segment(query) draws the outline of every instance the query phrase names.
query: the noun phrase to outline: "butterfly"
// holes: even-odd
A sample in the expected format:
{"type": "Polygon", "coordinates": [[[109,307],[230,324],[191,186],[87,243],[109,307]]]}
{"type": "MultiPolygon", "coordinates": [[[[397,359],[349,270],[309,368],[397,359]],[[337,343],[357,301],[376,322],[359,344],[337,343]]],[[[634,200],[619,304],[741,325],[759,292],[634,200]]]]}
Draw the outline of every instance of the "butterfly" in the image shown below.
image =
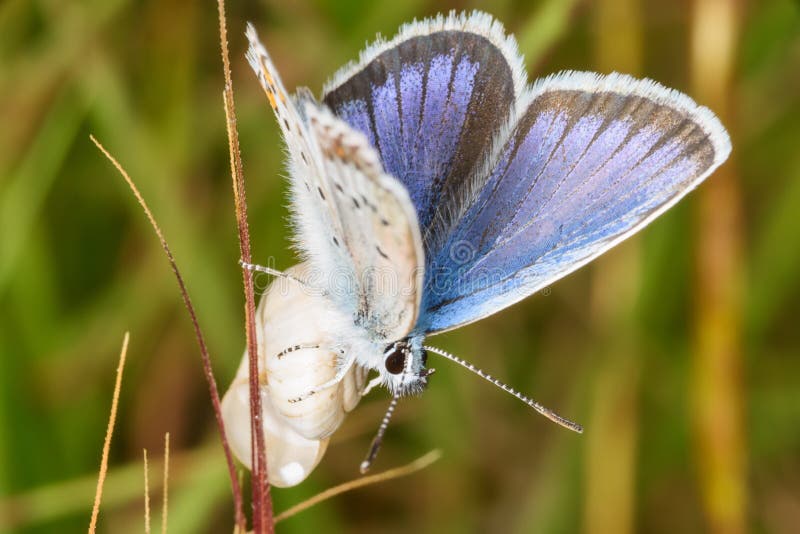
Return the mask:
{"type": "MultiPolygon", "coordinates": [[[[377,384],[387,387],[394,398],[362,471],[371,463],[398,398],[422,392],[429,383],[428,352],[439,354],[494,382],[555,421],[576,430],[581,429],[448,352],[426,345],[426,337],[472,323],[514,304],[572,272],[643,228],[702,182],[727,158],[731,148],[728,134],[714,114],[685,95],[652,82],[618,74],[564,71],[529,83],[515,40],[488,13],[451,14],[403,25],[395,38],[370,44],[357,60],[340,69],[325,86],[320,101],[306,88],[290,96],[252,26],[248,26],[248,58],[276,116],[286,146],[294,243],[303,263],[284,272],[251,265],[247,267],[279,275],[263,298],[258,311],[262,393],[270,482],[290,486],[302,481],[319,462],[331,435],[364,394],[377,384]]],[[[247,464],[250,455],[247,367],[244,362],[222,405],[236,454],[247,464]]]]}

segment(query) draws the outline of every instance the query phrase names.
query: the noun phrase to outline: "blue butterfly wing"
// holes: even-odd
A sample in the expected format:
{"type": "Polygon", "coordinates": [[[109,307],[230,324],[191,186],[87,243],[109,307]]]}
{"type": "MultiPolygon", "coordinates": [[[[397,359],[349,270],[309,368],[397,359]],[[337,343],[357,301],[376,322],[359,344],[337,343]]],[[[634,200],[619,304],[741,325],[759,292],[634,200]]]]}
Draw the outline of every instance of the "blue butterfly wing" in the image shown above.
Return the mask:
{"type": "Polygon", "coordinates": [[[433,18],[404,26],[392,41],[374,43],[362,55],[360,61],[344,68],[326,85],[323,100],[339,117],[365,134],[379,153],[385,170],[400,180],[406,187],[416,210],[424,241],[434,230],[435,222],[447,219],[449,205],[454,199],[465,198],[485,173],[475,174],[492,149],[492,142],[507,120],[512,106],[526,84],[523,66],[513,38],[505,36],[502,26],[486,14],[477,14],[433,18]]]}
{"type": "Polygon", "coordinates": [[[499,311],[577,269],[646,225],[696,186],[729,156],[729,137],[716,117],[707,109],[698,106],[686,96],[649,81],[619,75],[601,76],[591,73],[565,73],[539,81],[524,98],[526,105],[499,151],[482,187],[466,205],[451,207],[460,214],[456,222],[429,245],[422,308],[416,332],[434,333],[455,328],[499,311]]]}

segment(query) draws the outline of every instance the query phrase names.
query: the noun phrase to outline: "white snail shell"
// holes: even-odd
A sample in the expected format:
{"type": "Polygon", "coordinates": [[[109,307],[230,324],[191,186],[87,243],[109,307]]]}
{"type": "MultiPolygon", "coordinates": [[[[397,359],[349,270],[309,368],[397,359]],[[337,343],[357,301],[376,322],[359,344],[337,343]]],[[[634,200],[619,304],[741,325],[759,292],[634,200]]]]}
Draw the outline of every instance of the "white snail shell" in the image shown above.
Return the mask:
{"type": "MultiPolygon", "coordinates": [[[[327,447],[329,439],[315,440],[306,439],[291,429],[277,412],[272,404],[266,386],[261,386],[262,416],[269,482],[278,487],[289,487],[301,483],[320,461],[327,447]]],[[[247,376],[235,380],[222,400],[222,412],[227,436],[232,452],[247,468],[251,470],[251,434],[250,427],[249,386],[247,376]]]]}
{"type": "MultiPolygon", "coordinates": [[[[299,401],[295,399],[334,378],[343,358],[342,347],[335,346],[343,330],[352,324],[352,318],[344,316],[329,300],[297,282],[283,278],[274,280],[259,304],[256,316],[256,328],[259,350],[260,388],[269,482],[278,487],[294,486],[305,479],[321,460],[328,443],[328,438],[340,425],[345,415],[357,405],[365,385],[367,370],[354,364],[339,383],[299,401]],[[316,346],[320,348],[302,348],[277,355],[296,346],[316,346]]],[[[250,468],[251,452],[247,351],[243,359],[233,383],[222,401],[223,420],[233,452],[242,463],[250,468]]],[[[301,263],[285,272],[302,280],[307,273],[307,266],[301,263]]]]}

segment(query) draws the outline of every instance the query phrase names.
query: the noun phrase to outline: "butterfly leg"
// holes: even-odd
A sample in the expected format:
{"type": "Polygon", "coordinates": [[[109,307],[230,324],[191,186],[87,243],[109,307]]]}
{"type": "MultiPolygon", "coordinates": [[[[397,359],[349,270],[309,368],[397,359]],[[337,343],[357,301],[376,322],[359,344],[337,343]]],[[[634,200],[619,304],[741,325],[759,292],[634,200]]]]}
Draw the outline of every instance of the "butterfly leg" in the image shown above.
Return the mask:
{"type": "Polygon", "coordinates": [[[299,344],[297,345],[291,346],[287,348],[280,351],[276,356],[279,359],[283,358],[286,355],[299,350],[308,349],[319,349],[321,345],[315,344],[299,344]]]}
{"type": "Polygon", "coordinates": [[[288,400],[291,403],[301,402],[318,393],[336,385],[343,380],[345,376],[352,366],[356,359],[354,355],[347,357],[333,378],[309,390],[297,397],[288,400]]]}
{"type": "Polygon", "coordinates": [[[362,397],[367,395],[373,388],[383,383],[383,378],[380,374],[371,380],[367,385],[363,391],[361,395],[362,397]]]}
{"type": "Polygon", "coordinates": [[[252,272],[260,272],[274,276],[288,279],[299,283],[303,285],[307,285],[306,282],[284,272],[273,268],[256,264],[247,263],[240,259],[239,264],[245,269],[252,272]]]}

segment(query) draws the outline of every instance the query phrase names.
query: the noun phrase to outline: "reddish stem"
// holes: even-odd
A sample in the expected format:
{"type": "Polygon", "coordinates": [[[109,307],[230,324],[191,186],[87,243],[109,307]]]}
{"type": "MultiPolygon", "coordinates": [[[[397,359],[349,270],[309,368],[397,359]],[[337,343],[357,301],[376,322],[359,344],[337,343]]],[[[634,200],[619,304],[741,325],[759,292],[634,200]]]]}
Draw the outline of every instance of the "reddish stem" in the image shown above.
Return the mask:
{"type": "Polygon", "coordinates": [[[231,482],[235,508],[237,525],[244,531],[245,525],[244,516],[242,510],[242,502],[241,491],[232,454],[226,436],[222,415],[219,395],[211,364],[209,353],[192,303],[182,276],[166,240],[161,230],[147,204],[135,184],[121,165],[94,137],[89,137],[118,170],[127,183],[141,206],[158,237],[177,281],[182,299],[188,311],[201,355],[202,364],[210,395],[231,482]]]}
{"type": "MultiPolygon", "coordinates": [[[[243,268],[242,272],[245,298],[246,331],[248,355],[251,425],[251,443],[253,527],[255,534],[274,533],[274,524],[271,497],[268,483],[266,453],[261,421],[262,417],[261,399],[259,387],[258,352],[255,322],[255,304],[253,282],[250,272],[243,268]]],[[[221,51],[225,81],[224,99],[231,165],[232,180],[241,258],[245,263],[252,263],[251,255],[243,170],[240,152],[233,96],[233,87],[231,79],[224,0],[218,0],[218,8],[221,51]]]]}

